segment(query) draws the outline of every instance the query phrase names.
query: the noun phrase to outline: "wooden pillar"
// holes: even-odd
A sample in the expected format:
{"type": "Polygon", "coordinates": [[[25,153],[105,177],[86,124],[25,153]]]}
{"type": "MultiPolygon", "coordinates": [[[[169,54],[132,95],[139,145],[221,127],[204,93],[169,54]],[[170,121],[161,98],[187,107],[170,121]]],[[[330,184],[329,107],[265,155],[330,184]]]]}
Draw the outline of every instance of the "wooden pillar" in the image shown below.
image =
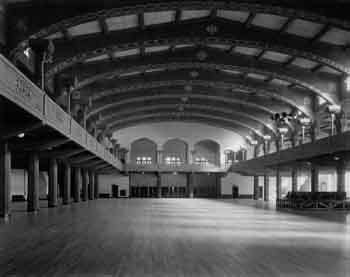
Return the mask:
{"type": "Polygon", "coordinates": [[[11,180],[11,153],[9,147],[7,143],[0,143],[0,217],[4,218],[6,221],[9,218],[11,210],[10,206],[11,200],[10,201],[11,180]]]}
{"type": "Polygon", "coordinates": [[[81,168],[77,167],[75,167],[74,170],[74,175],[73,192],[73,196],[74,202],[79,202],[80,200],[80,191],[82,183],[81,168]]]}
{"type": "Polygon", "coordinates": [[[253,179],[254,177],[253,182],[254,187],[253,190],[253,198],[254,200],[258,200],[259,198],[259,176],[254,176],[253,179]]]}
{"type": "Polygon", "coordinates": [[[277,200],[281,198],[281,178],[280,169],[277,169],[276,172],[276,198],[277,200]]]}
{"type": "Polygon", "coordinates": [[[63,205],[67,205],[70,204],[71,200],[71,166],[67,163],[65,163],[64,166],[64,170],[63,189],[63,205]]]}
{"type": "Polygon", "coordinates": [[[28,181],[28,192],[27,207],[27,212],[38,211],[39,209],[39,158],[38,153],[33,152],[29,154],[29,160],[28,181]]]}
{"type": "Polygon", "coordinates": [[[98,174],[95,173],[94,176],[94,198],[97,199],[99,198],[99,187],[98,178],[98,174]]]}
{"type": "Polygon", "coordinates": [[[317,192],[319,191],[318,184],[319,180],[318,182],[318,176],[319,178],[318,173],[319,173],[318,170],[317,166],[314,164],[312,164],[310,169],[311,175],[311,192],[317,192]]]}
{"type": "Polygon", "coordinates": [[[221,176],[220,174],[216,174],[216,198],[221,198],[221,176]]]}
{"type": "Polygon", "coordinates": [[[345,186],[345,180],[346,166],[346,162],[343,160],[339,160],[336,167],[337,177],[337,192],[344,192],[346,191],[345,186]]]}
{"type": "Polygon", "coordinates": [[[264,176],[264,201],[269,201],[269,194],[270,190],[269,185],[269,177],[266,173],[264,176]]]}
{"type": "Polygon", "coordinates": [[[88,171],[85,169],[83,169],[82,182],[82,199],[83,201],[87,201],[88,199],[88,182],[89,184],[88,178],[89,180],[88,175],[88,171]]]}
{"type": "Polygon", "coordinates": [[[194,173],[190,173],[188,174],[187,175],[187,192],[188,198],[193,198],[194,196],[194,173]]]}
{"type": "Polygon", "coordinates": [[[89,177],[88,194],[88,198],[89,200],[93,200],[94,198],[94,175],[93,171],[89,171],[89,177]]]}
{"type": "Polygon", "coordinates": [[[51,207],[56,207],[58,202],[58,166],[57,161],[55,158],[51,158],[49,162],[49,175],[48,194],[48,206],[51,207]]]}
{"type": "Polygon", "coordinates": [[[4,54],[7,51],[5,51],[7,43],[7,38],[6,40],[7,35],[7,31],[6,16],[6,0],[0,0],[0,53],[4,54]]]}
{"type": "Polygon", "coordinates": [[[292,192],[296,192],[298,191],[297,180],[297,174],[298,172],[296,167],[293,167],[291,172],[292,184],[292,192]]]}
{"type": "Polygon", "coordinates": [[[158,198],[162,198],[162,189],[161,178],[161,174],[159,173],[157,173],[157,194],[158,198]]]}

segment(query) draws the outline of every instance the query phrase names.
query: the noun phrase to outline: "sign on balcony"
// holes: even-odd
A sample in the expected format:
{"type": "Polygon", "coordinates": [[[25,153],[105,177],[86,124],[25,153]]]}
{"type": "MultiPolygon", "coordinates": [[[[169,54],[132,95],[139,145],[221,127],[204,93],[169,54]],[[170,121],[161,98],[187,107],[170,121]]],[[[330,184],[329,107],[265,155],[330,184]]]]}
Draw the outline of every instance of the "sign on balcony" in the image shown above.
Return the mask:
{"type": "Polygon", "coordinates": [[[26,77],[17,69],[2,56],[0,54],[0,93],[29,112],[41,118],[43,117],[44,93],[37,87],[26,77]]]}

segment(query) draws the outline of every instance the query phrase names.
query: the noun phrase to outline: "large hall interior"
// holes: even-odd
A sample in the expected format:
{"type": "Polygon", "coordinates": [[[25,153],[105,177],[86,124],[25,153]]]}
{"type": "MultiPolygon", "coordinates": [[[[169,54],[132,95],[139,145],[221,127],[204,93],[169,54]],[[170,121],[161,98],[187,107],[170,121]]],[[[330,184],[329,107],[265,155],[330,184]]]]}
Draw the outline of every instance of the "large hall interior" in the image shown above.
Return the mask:
{"type": "Polygon", "coordinates": [[[102,0],[0,0],[0,276],[164,276],[218,277],[225,276],[260,277],[329,276],[350,277],[350,5],[347,1],[241,0],[220,1],[102,0]]]}

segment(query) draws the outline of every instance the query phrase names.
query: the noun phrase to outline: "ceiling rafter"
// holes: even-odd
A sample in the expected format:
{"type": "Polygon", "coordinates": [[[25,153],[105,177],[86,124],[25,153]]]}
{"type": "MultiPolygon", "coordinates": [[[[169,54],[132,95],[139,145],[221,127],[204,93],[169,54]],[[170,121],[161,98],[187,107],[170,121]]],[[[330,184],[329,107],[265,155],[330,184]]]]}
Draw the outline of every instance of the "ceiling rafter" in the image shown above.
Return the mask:
{"type": "MultiPolygon", "coordinates": [[[[175,122],[179,121],[179,119],[171,115],[163,115],[163,116],[143,118],[139,119],[135,119],[127,121],[122,122],[124,123],[116,124],[114,125],[109,127],[108,131],[111,132],[125,128],[137,125],[141,123],[147,123],[170,122],[175,122]]],[[[194,123],[199,123],[215,127],[221,127],[225,129],[230,130],[239,134],[244,138],[248,135],[251,135],[251,131],[241,127],[242,126],[235,126],[229,125],[222,123],[214,122],[208,119],[202,120],[204,119],[192,117],[192,118],[187,117],[183,117],[182,119],[181,117],[181,122],[194,123]]],[[[259,136],[258,139],[260,139],[259,136]]]]}
{"type": "Polygon", "coordinates": [[[244,23],[243,24],[244,27],[246,28],[250,28],[252,25],[252,23],[256,15],[256,13],[254,12],[250,12],[248,17],[244,23]]]}
{"type": "Polygon", "coordinates": [[[277,5],[273,5],[254,3],[250,3],[219,1],[191,1],[187,2],[181,1],[173,1],[171,2],[160,2],[154,3],[136,4],[132,6],[127,6],[116,8],[111,8],[103,10],[104,11],[99,10],[94,13],[79,15],[57,22],[55,17],[52,18],[52,25],[44,27],[39,31],[35,33],[33,30],[28,30],[33,34],[30,38],[37,38],[47,36],[50,34],[57,32],[60,26],[64,25],[69,27],[93,20],[102,15],[111,17],[128,15],[138,13],[143,11],[152,12],[167,10],[172,10],[181,8],[192,9],[206,9],[206,10],[214,8],[226,10],[233,10],[258,13],[268,13],[290,18],[299,18],[310,21],[331,25],[342,29],[346,29],[350,28],[350,21],[334,18],[313,12],[297,9],[289,8],[277,5]]]}
{"type": "MultiPolygon", "coordinates": [[[[207,106],[194,106],[192,105],[190,109],[185,108],[185,112],[191,113],[196,111],[205,112],[205,114],[221,117],[228,120],[232,119],[232,116],[236,116],[235,119],[246,124],[251,125],[252,128],[259,130],[263,133],[267,134],[267,133],[273,136],[278,136],[277,130],[265,122],[261,122],[254,118],[248,118],[247,115],[243,115],[239,113],[230,111],[225,113],[226,112],[218,111],[222,114],[213,113],[213,108],[211,109],[207,106]],[[249,119],[247,122],[247,118],[249,119]]],[[[168,107],[164,105],[156,105],[154,106],[148,106],[146,107],[136,108],[133,113],[129,111],[125,113],[115,112],[117,113],[111,113],[110,117],[108,122],[100,123],[102,127],[103,126],[108,126],[109,122],[112,122],[117,119],[120,118],[120,119],[124,118],[126,119],[140,112],[155,111],[159,112],[163,110],[167,111],[174,112],[174,107],[172,110],[169,104],[168,107]]]]}
{"type": "Polygon", "coordinates": [[[100,29],[101,29],[101,31],[104,35],[108,35],[109,31],[109,28],[106,22],[106,18],[104,17],[99,17],[98,21],[100,29]]]}
{"type": "Polygon", "coordinates": [[[100,55],[107,49],[114,49],[114,51],[121,51],[133,48],[137,48],[143,44],[149,46],[183,44],[214,43],[212,44],[235,45],[245,47],[250,47],[283,53],[292,56],[297,56],[330,66],[345,73],[350,72],[349,66],[350,62],[349,57],[340,49],[336,47],[326,46],[320,43],[315,43],[311,45],[308,39],[296,38],[290,35],[279,35],[279,39],[276,41],[276,32],[265,29],[264,30],[251,28],[246,30],[240,25],[235,23],[219,20],[215,20],[215,24],[219,30],[215,37],[209,35],[205,29],[208,22],[207,18],[199,21],[192,21],[175,25],[166,23],[155,26],[151,26],[142,32],[133,30],[123,32],[122,37],[119,32],[111,32],[108,38],[98,35],[90,37],[85,37],[77,38],[72,41],[77,47],[73,50],[71,44],[63,41],[58,41],[55,43],[56,51],[54,64],[47,70],[47,77],[51,77],[56,74],[72,66],[78,62],[82,62],[87,59],[100,55]],[[158,34],[157,38],[153,38],[155,33],[158,34]]]}
{"type": "MultiPolygon", "coordinates": [[[[226,96],[220,95],[213,95],[205,93],[200,92],[184,93],[186,92],[168,93],[151,93],[145,92],[133,96],[129,96],[125,98],[116,100],[110,99],[107,103],[106,101],[97,103],[92,107],[87,115],[87,120],[93,116],[100,114],[105,111],[124,105],[133,104],[136,100],[136,102],[143,101],[156,100],[160,101],[163,99],[180,99],[184,97],[188,97],[196,99],[201,99],[207,101],[220,101],[229,104],[241,105],[241,107],[245,107],[262,111],[270,115],[272,115],[277,112],[289,110],[287,105],[277,104],[265,101],[259,104],[252,102],[246,100],[241,98],[234,98],[227,95],[226,96]]],[[[290,111],[293,109],[289,107],[290,111]]]]}
{"type": "MultiPolygon", "coordinates": [[[[170,79],[175,74],[171,72],[167,72],[161,75],[157,74],[157,75],[147,77],[147,81],[144,81],[143,78],[134,79],[130,83],[128,82],[119,82],[115,85],[102,87],[98,90],[94,87],[91,88],[94,93],[80,96],[85,98],[88,97],[96,101],[109,98],[113,95],[120,95],[148,88],[157,88],[171,86],[181,86],[185,87],[186,85],[197,86],[213,89],[218,93],[223,92],[227,93],[230,95],[232,91],[238,91],[242,90],[273,98],[277,101],[293,106],[312,118],[313,116],[311,109],[303,105],[303,103],[306,97],[311,98],[303,91],[296,90],[291,90],[286,87],[284,88],[280,86],[272,85],[267,86],[265,82],[250,80],[248,83],[240,78],[235,78],[227,74],[220,74],[222,78],[215,80],[214,77],[209,73],[200,72],[202,79],[192,80],[190,77],[181,79],[170,79]]],[[[187,75],[186,70],[183,74],[187,75]]]]}
{"type": "Polygon", "coordinates": [[[200,123],[209,124],[205,120],[210,120],[215,123],[216,127],[220,126],[224,128],[229,125],[234,126],[239,126],[240,128],[248,130],[247,134],[249,132],[253,133],[262,139],[263,135],[259,130],[255,130],[254,128],[248,125],[233,119],[223,119],[219,117],[214,116],[203,113],[191,113],[180,116],[176,115],[176,113],[170,112],[164,112],[162,113],[153,113],[142,115],[137,114],[127,119],[116,121],[107,126],[106,126],[108,131],[111,132],[117,125],[121,124],[125,124],[128,122],[137,120],[142,119],[143,122],[145,118],[159,118],[159,119],[163,117],[178,118],[178,120],[185,121],[185,118],[196,118],[199,123],[201,118],[203,121],[200,123]]]}
{"type": "Polygon", "coordinates": [[[304,70],[300,70],[294,67],[287,69],[282,66],[265,61],[257,61],[251,57],[245,57],[225,54],[224,52],[208,50],[208,59],[204,62],[193,62],[193,57],[197,52],[194,50],[186,52],[180,52],[172,56],[168,54],[162,54],[151,56],[147,55],[143,60],[136,61],[133,59],[121,61],[113,68],[108,64],[108,68],[112,70],[106,73],[97,74],[104,71],[103,66],[99,69],[97,65],[85,68],[92,68],[92,71],[86,75],[77,75],[84,72],[83,67],[78,68],[77,71],[72,71],[68,74],[73,74],[79,76],[80,82],[76,88],[78,90],[95,82],[101,80],[130,72],[149,70],[156,68],[187,69],[210,69],[233,70],[241,72],[245,72],[261,74],[266,76],[270,76],[296,84],[322,97],[331,103],[338,103],[336,90],[338,82],[337,79],[331,78],[324,76],[321,77],[304,70]],[[185,62],[190,59],[192,62],[185,62]],[[167,62],[164,64],[158,62],[167,62]]]}

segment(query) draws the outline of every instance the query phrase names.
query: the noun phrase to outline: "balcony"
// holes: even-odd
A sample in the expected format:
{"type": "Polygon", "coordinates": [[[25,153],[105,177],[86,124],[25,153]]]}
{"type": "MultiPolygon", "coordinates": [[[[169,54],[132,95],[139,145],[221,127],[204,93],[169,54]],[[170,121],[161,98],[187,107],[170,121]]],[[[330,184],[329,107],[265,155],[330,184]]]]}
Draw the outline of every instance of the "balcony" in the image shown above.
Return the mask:
{"type": "Polygon", "coordinates": [[[226,173],[228,168],[229,167],[222,167],[212,164],[191,164],[187,163],[175,164],[145,164],[127,163],[124,169],[128,172],[158,172],[171,173],[175,172],[180,173],[191,173],[193,172],[198,173],[226,173]]]}

